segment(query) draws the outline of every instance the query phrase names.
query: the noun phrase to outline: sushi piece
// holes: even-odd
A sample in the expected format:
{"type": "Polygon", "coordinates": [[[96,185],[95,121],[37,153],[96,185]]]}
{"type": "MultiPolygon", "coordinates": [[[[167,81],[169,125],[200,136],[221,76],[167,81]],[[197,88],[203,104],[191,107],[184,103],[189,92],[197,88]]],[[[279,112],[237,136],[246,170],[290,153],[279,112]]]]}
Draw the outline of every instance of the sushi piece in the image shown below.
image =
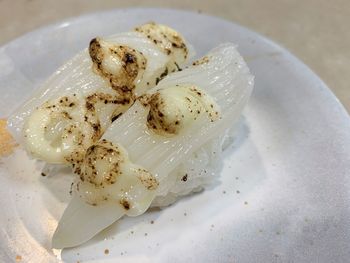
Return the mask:
{"type": "Polygon", "coordinates": [[[20,142],[33,157],[54,164],[65,164],[83,155],[86,149],[100,138],[111,123],[130,107],[134,102],[136,97],[142,94],[148,89],[155,86],[159,81],[169,73],[179,70],[191,54],[189,46],[180,34],[167,26],[154,23],[150,23],[137,27],[131,32],[121,33],[105,38],[94,38],[90,43],[89,48],[84,50],[57,70],[43,86],[8,119],[8,128],[19,143],[20,142]]]}
{"type": "Polygon", "coordinates": [[[233,44],[227,43],[219,46],[184,70],[169,75],[159,82],[157,86],[138,98],[132,107],[110,126],[100,140],[88,149],[82,161],[78,159],[74,164],[74,173],[79,174],[72,188],[72,199],[59,222],[52,240],[52,246],[56,248],[73,247],[85,242],[123,216],[139,216],[151,206],[167,206],[182,196],[199,190],[214,181],[225,138],[237,121],[252,92],[254,80],[247,66],[233,44]]]}

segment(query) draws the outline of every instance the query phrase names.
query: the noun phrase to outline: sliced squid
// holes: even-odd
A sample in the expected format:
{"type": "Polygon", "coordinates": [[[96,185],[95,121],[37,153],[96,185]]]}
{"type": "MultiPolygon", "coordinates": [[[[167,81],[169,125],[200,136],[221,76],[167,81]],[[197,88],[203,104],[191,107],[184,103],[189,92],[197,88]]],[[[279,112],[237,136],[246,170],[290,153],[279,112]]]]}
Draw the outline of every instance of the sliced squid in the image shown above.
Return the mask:
{"type": "Polygon", "coordinates": [[[8,125],[15,138],[24,145],[27,151],[35,158],[56,164],[66,164],[82,156],[87,148],[95,142],[99,140],[109,125],[130,107],[134,102],[136,98],[152,87],[168,74],[180,69],[191,55],[191,48],[180,34],[167,26],[154,23],[150,23],[137,27],[131,32],[121,33],[105,38],[95,38],[91,41],[88,49],[84,50],[56,71],[46,83],[25,103],[9,118],[8,125]]]}
{"type": "Polygon", "coordinates": [[[180,197],[203,188],[213,176],[215,161],[215,152],[221,152],[225,135],[237,121],[250,96],[254,82],[247,66],[233,44],[228,43],[219,46],[181,72],[172,73],[159,82],[157,86],[138,98],[134,104],[108,128],[100,140],[89,148],[83,158],[72,161],[75,173],[79,175],[72,188],[73,197],[63,215],[53,236],[52,245],[55,248],[74,247],[86,241],[124,215],[131,216],[141,215],[151,206],[162,206],[173,202],[180,197]]]}

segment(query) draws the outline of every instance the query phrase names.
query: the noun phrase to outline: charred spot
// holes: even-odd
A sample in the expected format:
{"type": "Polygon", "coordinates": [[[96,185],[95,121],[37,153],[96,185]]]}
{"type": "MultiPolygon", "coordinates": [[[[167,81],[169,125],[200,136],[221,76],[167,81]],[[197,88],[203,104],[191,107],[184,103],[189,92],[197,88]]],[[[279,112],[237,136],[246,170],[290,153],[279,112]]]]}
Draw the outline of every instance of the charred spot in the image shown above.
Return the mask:
{"type": "Polygon", "coordinates": [[[141,104],[145,107],[147,107],[149,105],[150,97],[146,95],[142,95],[137,98],[141,104]]]}
{"type": "Polygon", "coordinates": [[[95,38],[91,40],[89,46],[89,54],[93,62],[99,65],[101,64],[101,58],[99,58],[100,48],[101,50],[101,45],[98,38],[95,38]]]}
{"type": "MultiPolygon", "coordinates": [[[[112,180],[113,176],[110,172],[104,179],[108,182],[110,182],[112,180]]],[[[101,182],[100,185],[103,185],[103,182],[101,182]]],[[[103,157],[100,158],[103,159],[103,157]]]]}
{"type": "Polygon", "coordinates": [[[89,46],[92,47],[100,47],[100,44],[97,38],[94,38],[90,41],[89,46]]]}
{"type": "Polygon", "coordinates": [[[157,26],[156,24],[149,23],[134,29],[138,32],[142,33],[155,44],[161,48],[166,52],[166,54],[170,55],[175,48],[179,49],[183,49],[186,53],[186,47],[184,43],[182,38],[177,34],[176,33],[172,33],[166,30],[162,30],[162,28],[157,26]],[[162,32],[159,32],[159,28],[160,30],[162,32]]]}
{"type": "Polygon", "coordinates": [[[74,182],[72,182],[70,188],[69,194],[72,195],[74,182]]]}
{"type": "Polygon", "coordinates": [[[121,104],[126,105],[130,103],[130,99],[128,98],[126,98],[122,100],[121,103],[121,104]]]}
{"type": "Polygon", "coordinates": [[[86,98],[88,101],[91,101],[95,99],[97,94],[95,93],[90,95],[86,98]]]}
{"type": "Polygon", "coordinates": [[[147,117],[147,121],[149,122],[153,120],[153,118],[154,120],[153,115],[149,114],[147,117]]]}
{"type": "Polygon", "coordinates": [[[64,111],[62,113],[63,117],[71,120],[72,118],[69,114],[68,112],[64,111]]]}
{"type": "Polygon", "coordinates": [[[143,185],[149,190],[156,190],[159,185],[159,183],[155,177],[146,170],[144,169],[139,168],[138,171],[139,174],[138,177],[143,185]]]}
{"type": "Polygon", "coordinates": [[[204,57],[203,57],[200,59],[199,59],[192,63],[193,66],[201,65],[209,62],[209,58],[206,56],[204,57]]]}
{"type": "Polygon", "coordinates": [[[127,63],[135,63],[136,61],[136,57],[133,55],[129,53],[125,53],[124,58],[124,62],[127,63]]]}
{"type": "Polygon", "coordinates": [[[93,39],[90,43],[89,50],[90,56],[93,62],[93,67],[96,73],[105,78],[109,82],[111,87],[115,90],[121,92],[123,86],[129,87],[126,89],[131,91],[134,87],[134,82],[140,71],[144,70],[146,66],[146,58],[138,51],[127,46],[121,45],[117,46],[107,42],[103,42],[98,39],[93,39]],[[108,67],[104,67],[102,62],[109,57],[113,57],[122,62],[122,68],[115,72],[111,72],[108,67]]]}
{"type": "Polygon", "coordinates": [[[100,124],[92,124],[92,126],[95,132],[97,132],[100,128],[100,124]]]}
{"type": "Polygon", "coordinates": [[[147,126],[151,129],[152,129],[157,133],[163,133],[165,132],[169,134],[176,134],[178,129],[175,124],[175,120],[169,120],[165,118],[166,114],[162,110],[165,104],[164,100],[159,92],[158,92],[151,95],[146,102],[147,103],[145,104],[150,106],[150,110],[147,116],[147,126]]]}
{"type": "Polygon", "coordinates": [[[130,90],[130,88],[128,86],[124,85],[120,87],[120,90],[124,92],[129,92],[130,90]]]}
{"type": "Polygon", "coordinates": [[[81,174],[81,170],[77,168],[75,171],[77,175],[78,174],[81,181],[84,182],[85,180],[85,179],[82,173],[81,174]]]}
{"type": "Polygon", "coordinates": [[[168,75],[168,68],[166,67],[164,71],[160,76],[160,79],[164,79],[163,78],[168,75]]]}
{"type": "Polygon", "coordinates": [[[175,65],[178,71],[182,71],[182,70],[176,62],[174,62],[175,65]]]}
{"type": "Polygon", "coordinates": [[[101,45],[98,38],[94,38],[90,41],[89,46],[89,50],[94,50],[98,48],[101,48],[101,45]]]}
{"type": "Polygon", "coordinates": [[[85,105],[86,109],[89,111],[90,111],[94,110],[94,105],[91,103],[87,101],[85,105]]]}
{"type": "Polygon", "coordinates": [[[130,204],[127,200],[123,198],[123,199],[120,200],[120,204],[125,208],[123,209],[129,210],[130,208],[130,204]]]}
{"type": "Polygon", "coordinates": [[[116,115],[111,118],[111,122],[113,122],[117,119],[123,114],[121,113],[120,113],[116,115]]]}

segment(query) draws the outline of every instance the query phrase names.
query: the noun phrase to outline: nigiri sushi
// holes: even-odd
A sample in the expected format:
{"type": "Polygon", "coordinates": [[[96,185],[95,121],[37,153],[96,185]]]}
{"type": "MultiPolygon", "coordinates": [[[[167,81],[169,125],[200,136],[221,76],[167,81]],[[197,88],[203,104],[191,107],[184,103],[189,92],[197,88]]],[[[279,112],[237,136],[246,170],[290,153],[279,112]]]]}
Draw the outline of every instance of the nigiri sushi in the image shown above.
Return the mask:
{"type": "Polygon", "coordinates": [[[72,187],[72,199],[59,222],[52,240],[52,245],[55,249],[76,246],[90,239],[99,232],[123,216],[137,216],[142,214],[151,206],[166,206],[183,196],[201,189],[214,180],[216,174],[216,168],[223,145],[224,138],[237,121],[252,92],[254,80],[246,64],[233,44],[227,43],[219,46],[184,70],[170,74],[143,95],[138,97],[134,104],[108,128],[100,140],[89,147],[83,158],[72,162],[77,177],[72,187]]]}
{"type": "Polygon", "coordinates": [[[66,164],[83,155],[86,149],[100,138],[111,123],[130,107],[134,102],[136,97],[141,95],[148,89],[155,86],[159,81],[169,73],[179,70],[191,54],[191,48],[179,33],[167,26],[154,23],[149,23],[135,28],[132,32],[121,33],[105,38],[94,38],[90,43],[89,48],[84,50],[56,71],[48,81],[8,119],[8,126],[13,135],[26,149],[33,157],[54,164],[66,164]]]}

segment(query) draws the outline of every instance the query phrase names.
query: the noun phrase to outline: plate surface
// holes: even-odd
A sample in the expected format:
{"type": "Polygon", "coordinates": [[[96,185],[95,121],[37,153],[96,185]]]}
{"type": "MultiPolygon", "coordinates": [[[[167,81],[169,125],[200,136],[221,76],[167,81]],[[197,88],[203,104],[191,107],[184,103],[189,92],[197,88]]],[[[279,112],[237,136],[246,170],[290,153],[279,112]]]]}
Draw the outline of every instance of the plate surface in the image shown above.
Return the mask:
{"type": "Polygon", "coordinates": [[[163,210],[153,210],[138,218],[124,218],[87,243],[77,248],[54,252],[50,248],[51,236],[69,198],[69,187],[72,177],[62,174],[52,177],[40,177],[40,165],[29,159],[23,151],[18,150],[11,156],[1,160],[0,171],[0,225],[1,262],[56,262],[60,256],[64,262],[336,262],[347,262],[350,256],[350,190],[350,118],[337,99],[314,73],[287,51],[263,37],[235,24],[216,18],[189,12],[160,9],[126,9],[92,14],[76,18],[29,33],[0,48],[0,90],[2,97],[0,104],[0,117],[6,117],[18,105],[60,65],[78,51],[86,46],[93,37],[107,35],[128,30],[137,25],[152,20],[170,25],[180,31],[196,49],[199,57],[220,43],[230,41],[238,44],[238,49],[246,59],[255,79],[256,85],[251,99],[245,111],[238,138],[232,147],[225,152],[220,184],[198,194],[186,198],[163,210]]]}

